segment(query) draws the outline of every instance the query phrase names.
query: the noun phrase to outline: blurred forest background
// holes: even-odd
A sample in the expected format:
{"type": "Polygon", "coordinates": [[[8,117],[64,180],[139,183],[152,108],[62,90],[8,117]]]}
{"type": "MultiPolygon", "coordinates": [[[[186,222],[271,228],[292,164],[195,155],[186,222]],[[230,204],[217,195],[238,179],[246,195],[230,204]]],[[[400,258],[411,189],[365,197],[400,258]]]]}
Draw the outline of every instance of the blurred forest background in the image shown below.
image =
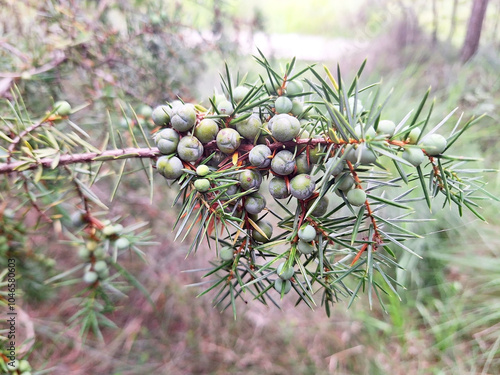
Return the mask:
{"type": "MultiPolygon", "coordinates": [[[[226,60],[232,72],[261,74],[252,57],[260,49],[277,65],[297,56],[300,67],[312,63],[324,64],[334,71],[338,63],[346,77],[353,77],[363,60],[368,59],[363,83],[383,81],[384,90],[395,89],[385,115],[399,122],[417,103],[431,85],[437,119],[458,106],[457,115],[487,115],[455,148],[457,154],[483,157],[486,169],[500,167],[499,113],[500,103],[500,0],[354,0],[350,1],[248,0],[202,1],[128,0],[0,0],[0,96],[11,99],[11,89],[19,90],[31,113],[41,116],[58,100],[68,100],[74,107],[83,106],[71,119],[85,129],[102,129],[109,119],[119,128],[125,119],[120,107],[129,104],[140,114],[144,105],[153,106],[178,97],[205,104],[217,85],[226,60]],[[473,3],[486,4],[478,50],[471,58],[463,53],[473,3]]],[[[238,321],[234,321],[231,312],[212,309],[210,295],[196,298],[201,289],[185,286],[200,281],[199,274],[182,271],[203,267],[213,255],[208,248],[185,260],[187,242],[173,244],[171,231],[176,209],[171,207],[172,193],[160,179],[156,188],[155,206],[149,204],[147,185],[140,174],[127,176],[122,182],[118,196],[113,202],[106,201],[112,186],[99,185],[96,192],[111,208],[112,216],[126,216],[125,222],[148,221],[155,243],[143,247],[146,263],[133,258],[126,265],[149,292],[157,310],[153,310],[140,290],[132,287],[109,318],[118,326],[104,329],[102,341],[92,336],[81,342],[77,327],[70,327],[66,320],[73,314],[67,302],[80,285],[61,285],[55,294],[42,281],[79,263],[75,249],[63,243],[57,227],[44,237],[27,237],[25,247],[39,256],[30,262],[31,289],[25,295],[21,306],[26,313],[27,336],[36,338],[25,349],[36,374],[484,374],[500,374],[500,250],[498,204],[483,207],[488,226],[469,215],[460,218],[446,207],[431,214],[437,221],[423,222],[417,231],[427,238],[412,245],[424,259],[398,254],[406,270],[394,275],[407,289],[401,291],[402,301],[391,295],[386,298],[387,315],[379,306],[371,310],[362,297],[349,310],[340,302],[329,320],[321,308],[312,311],[285,298],[282,311],[255,303],[240,304],[238,321]],[[56,265],[40,261],[41,253],[57,259],[56,265]]],[[[489,175],[489,192],[498,193],[500,181],[497,172],[489,175]]],[[[2,100],[0,111],[6,110],[6,100],[2,100]]]]}

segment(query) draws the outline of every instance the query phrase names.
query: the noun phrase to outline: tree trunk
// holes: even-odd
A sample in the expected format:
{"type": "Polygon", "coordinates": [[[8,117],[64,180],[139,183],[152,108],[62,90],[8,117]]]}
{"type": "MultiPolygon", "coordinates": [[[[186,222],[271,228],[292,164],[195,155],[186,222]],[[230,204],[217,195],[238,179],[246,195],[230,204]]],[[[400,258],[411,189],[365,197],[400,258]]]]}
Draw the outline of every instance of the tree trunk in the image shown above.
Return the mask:
{"type": "Polygon", "coordinates": [[[461,61],[464,63],[468,61],[478,50],[482,27],[485,16],[488,3],[488,0],[473,0],[473,4],[471,14],[469,20],[466,37],[462,48],[461,55],[461,61]]]}

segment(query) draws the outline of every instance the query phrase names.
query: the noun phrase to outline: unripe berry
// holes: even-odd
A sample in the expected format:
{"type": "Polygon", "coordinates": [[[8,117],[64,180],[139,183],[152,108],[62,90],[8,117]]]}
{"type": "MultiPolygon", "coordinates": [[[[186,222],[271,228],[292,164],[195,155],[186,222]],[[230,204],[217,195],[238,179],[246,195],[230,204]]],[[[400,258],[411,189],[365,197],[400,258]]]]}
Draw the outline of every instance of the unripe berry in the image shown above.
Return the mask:
{"type": "Polygon", "coordinates": [[[275,107],[276,113],[280,114],[287,113],[291,112],[293,106],[292,101],[288,98],[284,96],[281,96],[276,99],[275,103],[275,107]]]}
{"type": "Polygon", "coordinates": [[[219,127],[217,123],[212,119],[205,118],[199,122],[194,131],[194,135],[198,140],[204,144],[214,140],[219,132],[219,127]]]}
{"type": "Polygon", "coordinates": [[[376,132],[374,128],[372,127],[367,128],[369,129],[364,129],[364,124],[362,125],[359,124],[355,126],[355,133],[359,139],[360,138],[368,139],[375,138],[376,136],[376,132]],[[362,126],[364,130],[364,136],[363,138],[363,133],[362,126]]]}
{"type": "Polygon", "coordinates": [[[98,273],[99,274],[103,273],[108,267],[105,261],[104,260],[100,260],[96,262],[95,263],[93,267],[94,271],[98,273]]]}
{"type": "Polygon", "coordinates": [[[272,196],[276,199],[282,199],[286,198],[290,196],[290,192],[288,191],[286,181],[282,178],[278,177],[274,177],[269,181],[268,188],[271,195],[272,196]]]}
{"type": "Polygon", "coordinates": [[[336,188],[345,192],[351,189],[355,181],[354,180],[350,173],[345,173],[338,175],[335,179],[336,181],[340,181],[339,185],[336,188]]]}
{"type": "Polygon", "coordinates": [[[440,154],[446,149],[447,143],[446,139],[442,135],[433,133],[435,134],[428,135],[423,138],[421,145],[424,150],[427,154],[431,156],[435,156],[440,154]]]}
{"type": "Polygon", "coordinates": [[[196,121],[196,111],[193,105],[187,104],[182,104],[177,106],[173,107],[172,112],[171,123],[173,128],[181,132],[185,132],[191,129],[195,125],[196,121]]]}
{"type": "Polygon", "coordinates": [[[265,83],[265,86],[269,94],[277,94],[277,92],[281,86],[281,82],[277,82],[275,77],[273,77],[272,81],[268,78],[265,83]]]}
{"type": "Polygon", "coordinates": [[[396,126],[394,122],[389,120],[380,120],[378,124],[377,131],[378,134],[382,134],[391,137],[395,134],[394,133],[396,126]]]}
{"type": "Polygon", "coordinates": [[[402,158],[407,161],[411,164],[416,167],[420,165],[425,159],[425,155],[421,149],[413,147],[409,147],[404,150],[404,151],[402,155],[402,158]]]}
{"type": "Polygon", "coordinates": [[[303,113],[304,107],[302,101],[296,98],[295,97],[292,101],[292,107],[291,112],[294,116],[298,116],[303,113]]]}
{"type": "Polygon", "coordinates": [[[262,232],[266,235],[265,237],[258,231],[254,229],[252,231],[252,236],[254,240],[260,242],[264,243],[269,241],[269,240],[272,236],[273,231],[273,227],[271,223],[265,220],[261,220],[255,223],[257,224],[257,225],[262,232]]]}
{"type": "Polygon", "coordinates": [[[233,98],[236,103],[238,103],[243,100],[248,93],[250,89],[244,86],[238,86],[234,88],[232,92],[233,98]]]}
{"type": "Polygon", "coordinates": [[[352,189],[348,191],[346,197],[349,203],[354,206],[360,206],[364,204],[365,204],[367,196],[364,190],[356,188],[357,189],[352,189]]]}
{"type": "Polygon", "coordinates": [[[241,143],[241,137],[239,133],[235,129],[229,128],[224,128],[219,131],[216,138],[217,142],[217,146],[219,150],[226,154],[231,154],[235,152],[239,147],[241,143]]]}
{"type": "Polygon", "coordinates": [[[161,105],[156,107],[153,111],[151,116],[154,123],[158,126],[165,126],[169,124],[172,112],[172,110],[169,106],[165,105],[161,105]]]}
{"type": "Polygon", "coordinates": [[[145,105],[145,104],[140,106],[137,112],[138,114],[139,115],[145,118],[150,118],[152,115],[153,110],[149,105],[145,105]]]}
{"type": "Polygon", "coordinates": [[[198,160],[203,154],[204,149],[202,144],[196,137],[192,136],[185,136],[180,140],[178,144],[177,151],[179,158],[185,161],[190,162],[194,162],[198,160]]]}
{"type": "Polygon", "coordinates": [[[360,164],[367,165],[375,162],[377,158],[376,154],[365,144],[367,143],[363,143],[359,144],[355,151],[355,158],[357,162],[359,160],[360,164]]]}
{"type": "Polygon", "coordinates": [[[236,128],[239,134],[250,141],[254,142],[256,138],[261,133],[262,123],[258,115],[252,115],[247,119],[236,124],[236,128]]]}
{"type": "Polygon", "coordinates": [[[88,271],[84,273],[83,277],[83,281],[88,284],[92,284],[96,282],[98,279],[98,275],[96,272],[92,271],[88,271]]]}
{"type": "Polygon", "coordinates": [[[122,250],[127,248],[130,246],[130,242],[127,238],[121,237],[116,240],[115,243],[116,248],[122,250]]]}
{"type": "Polygon", "coordinates": [[[291,195],[300,200],[304,200],[310,197],[314,193],[315,187],[315,183],[309,175],[305,174],[300,174],[292,178],[290,182],[290,189],[291,195]]]}
{"type": "Polygon", "coordinates": [[[259,171],[252,169],[245,169],[247,170],[243,170],[238,176],[238,179],[240,183],[240,186],[242,190],[259,189],[260,186],[262,182],[262,176],[259,171]]]}
{"type": "Polygon", "coordinates": [[[217,109],[220,114],[223,115],[227,115],[229,116],[233,114],[234,109],[232,103],[228,101],[222,101],[217,105],[217,109]]]}
{"type": "Polygon", "coordinates": [[[279,114],[273,118],[272,125],[271,129],[272,135],[277,141],[283,142],[290,141],[298,135],[300,131],[300,123],[298,119],[294,117],[287,114],[279,114]]]}
{"type": "Polygon", "coordinates": [[[294,276],[294,271],[293,267],[289,267],[285,269],[284,268],[284,267],[286,263],[284,262],[277,267],[277,268],[276,272],[280,279],[284,280],[288,280],[294,276]]]}
{"type": "Polygon", "coordinates": [[[176,157],[163,156],[158,158],[156,165],[156,167],[160,174],[167,179],[176,179],[180,177],[183,173],[182,169],[183,165],[180,159],[176,157]]]}
{"type": "Polygon", "coordinates": [[[282,150],[277,153],[274,157],[271,162],[271,169],[276,173],[280,175],[289,175],[294,171],[295,167],[295,160],[292,152],[286,150],[282,150]]]}
{"type": "Polygon", "coordinates": [[[283,294],[285,294],[289,293],[292,287],[291,282],[288,280],[283,280],[280,278],[278,278],[274,283],[274,287],[277,292],[281,294],[283,289],[283,294]]]}
{"type": "Polygon", "coordinates": [[[210,183],[208,179],[202,178],[203,179],[198,179],[194,182],[194,186],[197,191],[201,192],[205,192],[209,190],[210,188],[210,183]]]}
{"type": "Polygon", "coordinates": [[[207,165],[203,164],[201,164],[196,168],[196,172],[198,176],[203,177],[209,174],[210,173],[210,169],[207,165]]]}
{"type": "Polygon", "coordinates": [[[330,158],[325,165],[325,170],[327,170],[329,169],[331,165],[335,165],[332,170],[331,172],[333,176],[336,176],[343,172],[344,166],[345,166],[345,162],[343,161],[339,161],[339,158],[335,157],[331,158],[330,158]]]}
{"type": "Polygon", "coordinates": [[[66,101],[58,101],[54,103],[54,105],[55,113],[61,116],[67,116],[71,114],[71,105],[66,101]]]}
{"type": "Polygon", "coordinates": [[[421,133],[421,129],[417,127],[411,130],[408,136],[408,140],[410,144],[416,144],[419,138],[421,133]]]}
{"type": "Polygon", "coordinates": [[[270,157],[272,153],[269,147],[265,145],[257,145],[251,149],[248,155],[249,161],[251,165],[261,168],[267,168],[271,163],[270,157]]]}
{"type": "Polygon", "coordinates": [[[303,92],[303,86],[301,82],[299,81],[288,81],[286,84],[286,93],[288,96],[292,96],[297,95],[303,92]]]}
{"type": "Polygon", "coordinates": [[[298,174],[308,174],[312,171],[313,167],[313,163],[308,162],[306,153],[301,153],[295,160],[298,174]]]}
{"type": "Polygon", "coordinates": [[[308,242],[301,240],[299,240],[297,244],[297,250],[303,254],[310,254],[314,252],[315,250],[315,246],[308,242]]]}
{"type": "Polygon", "coordinates": [[[227,246],[222,248],[219,251],[219,257],[224,261],[228,261],[233,259],[234,252],[233,248],[227,246]]]}
{"type": "Polygon", "coordinates": [[[312,226],[308,224],[304,225],[299,229],[298,234],[299,239],[303,240],[304,241],[309,242],[313,241],[316,237],[317,233],[313,226],[312,226]]]}
{"type": "Polygon", "coordinates": [[[318,198],[314,200],[309,201],[306,206],[306,210],[308,211],[313,205],[317,200],[318,202],[316,206],[312,212],[311,213],[312,216],[316,217],[320,217],[326,214],[326,213],[328,209],[329,202],[329,198],[325,196],[318,201],[318,198]]]}
{"type": "Polygon", "coordinates": [[[261,212],[266,206],[266,201],[263,195],[262,195],[258,193],[254,193],[246,197],[244,207],[247,212],[251,214],[257,214],[261,212]]]}
{"type": "Polygon", "coordinates": [[[166,128],[156,133],[154,140],[160,152],[165,155],[171,154],[175,152],[177,148],[179,141],[179,136],[177,132],[173,129],[169,128],[166,128]]]}

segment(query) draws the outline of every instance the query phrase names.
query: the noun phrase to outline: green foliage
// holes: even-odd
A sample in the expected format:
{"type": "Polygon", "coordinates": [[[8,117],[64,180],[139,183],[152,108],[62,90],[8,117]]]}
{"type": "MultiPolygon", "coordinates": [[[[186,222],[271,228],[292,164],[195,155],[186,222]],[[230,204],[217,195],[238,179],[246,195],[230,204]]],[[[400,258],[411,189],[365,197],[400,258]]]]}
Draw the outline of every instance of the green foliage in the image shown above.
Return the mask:
{"type": "MultiPolygon", "coordinates": [[[[419,256],[406,243],[421,236],[407,226],[420,220],[410,218],[414,211],[422,212],[418,201],[425,201],[430,210],[436,197],[441,196],[443,205],[454,205],[460,214],[467,209],[483,221],[477,201],[496,198],[485,190],[477,176],[488,170],[463,169],[463,164],[474,159],[449,155],[447,151],[477,120],[472,119],[461,125],[461,116],[447,137],[438,133],[455,111],[433,126],[430,120],[433,105],[425,112],[428,93],[424,95],[416,111],[411,111],[402,119],[391,119],[396,126],[384,122],[383,111],[389,100],[379,102],[378,85],[358,86],[364,63],[352,82],[346,85],[339,68],[335,79],[326,67],[323,75],[312,66],[295,73],[293,60],[279,72],[262,55],[255,60],[264,68],[263,74],[255,83],[243,78],[233,80],[228,67],[221,81],[224,98],[210,98],[210,108],[179,102],[168,103],[163,109],[170,114],[155,131],[162,134],[175,128],[180,140],[176,146],[165,151],[152,146],[140,121],[127,132],[111,130],[98,146],[92,145],[82,129],[54,111],[37,120],[33,120],[19,95],[9,103],[12,115],[3,117],[3,161],[0,170],[7,178],[1,193],[4,200],[16,205],[16,211],[34,209],[43,221],[60,223],[72,246],[77,247],[82,263],[45,282],[60,286],[75,283],[74,275],[80,275],[87,286],[73,302],[80,307],[70,321],[80,326],[83,336],[89,331],[102,338],[99,326],[113,326],[106,316],[124,290],[123,280],[144,291],[143,286],[118,262],[122,255],[132,252],[140,256],[150,240],[148,231],[137,232],[143,224],[125,228],[115,220],[104,222],[94,210],[107,208],[91,188],[102,179],[115,175],[111,198],[119,192],[122,181],[131,173],[140,173],[153,193],[154,169],[180,186],[174,202],[181,208],[174,226],[176,239],[190,240],[188,253],[196,252],[205,239],[218,257],[204,276],[209,287],[199,295],[215,292],[214,305],[222,309],[231,307],[236,317],[236,299],[246,300],[244,291],[263,304],[277,304],[287,293],[313,309],[320,301],[329,316],[334,304],[342,299],[351,305],[361,291],[366,291],[370,307],[375,296],[384,307],[383,295],[396,294],[400,284],[395,277],[396,270],[402,268],[394,254],[398,249],[419,256]],[[210,120],[217,125],[217,138],[202,144],[193,134],[200,122],[210,120]],[[291,94],[303,110],[298,114],[278,114],[274,103],[279,99],[291,94]],[[233,128],[250,118],[256,118],[260,126],[253,139],[244,138],[233,128]],[[272,201],[265,191],[268,178],[283,179],[285,194],[271,188],[272,201]],[[420,150],[425,157],[419,164],[404,154],[410,149],[420,150]],[[303,155],[307,173],[298,173],[296,162],[303,155]],[[234,87],[246,87],[245,95],[234,100],[234,87]],[[127,148],[117,146],[116,137],[129,143],[127,148]],[[284,280],[279,267],[292,275],[284,280]],[[77,210],[69,221],[71,207],[77,206],[77,210]],[[304,233],[305,227],[312,228],[313,235],[304,233]],[[263,152],[253,155],[252,150],[261,148],[263,152]],[[119,164],[114,171],[109,164],[119,164]]],[[[166,139],[161,135],[153,138],[158,145],[166,139]]]]}

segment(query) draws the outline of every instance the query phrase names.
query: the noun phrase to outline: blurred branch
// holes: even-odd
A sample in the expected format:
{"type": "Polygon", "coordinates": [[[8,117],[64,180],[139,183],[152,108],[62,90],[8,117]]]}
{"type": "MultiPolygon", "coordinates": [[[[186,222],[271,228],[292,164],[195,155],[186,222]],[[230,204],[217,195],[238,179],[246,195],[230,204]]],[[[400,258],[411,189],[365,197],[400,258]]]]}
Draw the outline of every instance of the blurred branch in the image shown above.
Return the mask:
{"type": "MultiPolygon", "coordinates": [[[[153,147],[154,148],[133,148],[110,150],[99,153],[92,152],[86,153],[67,155],[62,155],[59,160],[58,164],[59,166],[79,163],[83,163],[97,161],[104,161],[133,158],[151,158],[161,156],[161,154],[157,148],[153,147]]],[[[54,161],[54,158],[43,158],[35,162],[18,161],[16,162],[0,164],[0,174],[3,174],[15,172],[19,170],[31,170],[41,166],[47,168],[49,168],[54,161]]]]}

